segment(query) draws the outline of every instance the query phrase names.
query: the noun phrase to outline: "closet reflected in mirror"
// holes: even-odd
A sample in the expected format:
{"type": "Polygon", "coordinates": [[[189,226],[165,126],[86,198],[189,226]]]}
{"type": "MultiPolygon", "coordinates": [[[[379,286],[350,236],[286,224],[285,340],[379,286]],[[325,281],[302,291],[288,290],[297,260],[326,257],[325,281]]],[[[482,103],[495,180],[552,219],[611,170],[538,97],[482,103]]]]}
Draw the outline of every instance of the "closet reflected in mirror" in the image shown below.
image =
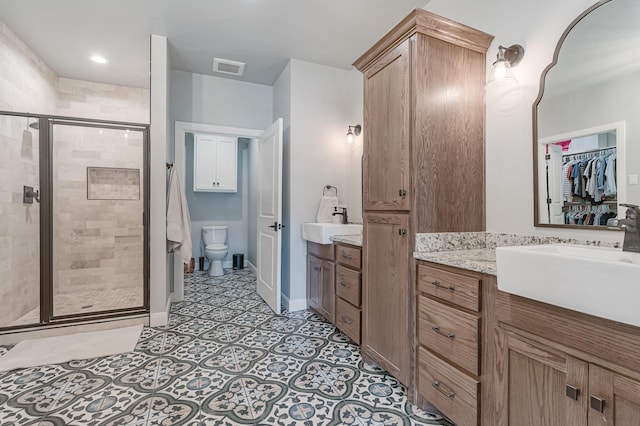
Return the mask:
{"type": "Polygon", "coordinates": [[[606,217],[624,217],[625,209],[620,203],[640,204],[640,186],[636,183],[640,170],[640,50],[640,3],[636,0],[603,0],[591,7],[571,23],[558,42],[553,61],[542,74],[539,95],[533,109],[534,131],[534,226],[575,227],[583,229],[606,229],[606,217]]]}
{"type": "Polygon", "coordinates": [[[538,164],[543,166],[544,173],[538,173],[540,193],[541,198],[539,202],[539,218],[541,223],[559,225],[573,225],[589,227],[606,226],[608,219],[617,217],[618,207],[617,157],[618,153],[618,139],[624,140],[624,122],[587,129],[549,137],[540,140],[538,164]]]}

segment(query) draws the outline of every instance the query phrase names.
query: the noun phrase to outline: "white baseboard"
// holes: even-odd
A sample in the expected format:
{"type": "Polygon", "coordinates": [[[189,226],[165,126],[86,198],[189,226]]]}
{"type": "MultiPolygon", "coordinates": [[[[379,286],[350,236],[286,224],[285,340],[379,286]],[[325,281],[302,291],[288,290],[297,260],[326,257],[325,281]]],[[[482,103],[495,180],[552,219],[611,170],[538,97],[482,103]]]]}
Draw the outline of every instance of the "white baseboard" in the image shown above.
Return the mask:
{"type": "Polygon", "coordinates": [[[159,312],[151,313],[149,319],[149,323],[151,327],[164,326],[168,325],[169,319],[169,314],[173,297],[173,293],[171,293],[167,300],[165,311],[159,312]]]}
{"type": "Polygon", "coordinates": [[[307,309],[307,303],[306,299],[294,299],[292,300],[284,294],[281,294],[282,304],[288,312],[294,312],[303,310],[307,309]]]}
{"type": "Polygon", "coordinates": [[[252,262],[247,261],[245,267],[246,267],[251,270],[254,274],[257,274],[257,267],[251,263],[252,262]]]}

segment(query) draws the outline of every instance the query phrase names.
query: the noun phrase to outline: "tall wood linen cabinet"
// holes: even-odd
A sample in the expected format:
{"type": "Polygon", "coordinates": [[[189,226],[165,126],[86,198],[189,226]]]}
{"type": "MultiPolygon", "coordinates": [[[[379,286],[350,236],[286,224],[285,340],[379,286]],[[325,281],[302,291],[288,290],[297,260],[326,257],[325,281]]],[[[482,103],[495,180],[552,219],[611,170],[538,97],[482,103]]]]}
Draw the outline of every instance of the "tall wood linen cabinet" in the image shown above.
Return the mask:
{"type": "Polygon", "coordinates": [[[484,147],[484,110],[485,54],[493,36],[417,8],[355,62],[354,66],[364,74],[363,171],[363,289],[362,350],[365,357],[383,367],[411,389],[415,362],[413,344],[416,302],[411,270],[415,265],[412,256],[417,232],[469,232],[485,230],[484,147]]]}

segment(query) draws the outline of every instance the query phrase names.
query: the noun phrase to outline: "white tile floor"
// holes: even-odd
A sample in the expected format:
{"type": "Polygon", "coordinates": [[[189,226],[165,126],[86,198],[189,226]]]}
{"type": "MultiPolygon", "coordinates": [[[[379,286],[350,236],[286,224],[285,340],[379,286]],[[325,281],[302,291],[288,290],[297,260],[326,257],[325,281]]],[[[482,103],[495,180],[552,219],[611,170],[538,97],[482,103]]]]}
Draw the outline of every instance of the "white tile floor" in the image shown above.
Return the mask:
{"type": "MultiPolygon", "coordinates": [[[[172,305],[169,326],[161,328],[145,328],[135,351],[107,357],[0,373],[0,425],[6,425],[270,425],[448,425],[453,425],[437,414],[422,411],[408,402],[405,388],[384,371],[363,361],[358,347],[317,314],[307,311],[274,315],[256,293],[255,275],[246,270],[228,272],[224,277],[214,278],[198,273],[188,276],[185,285],[185,301],[172,305]]],[[[9,348],[0,346],[0,355],[9,348]]]]}

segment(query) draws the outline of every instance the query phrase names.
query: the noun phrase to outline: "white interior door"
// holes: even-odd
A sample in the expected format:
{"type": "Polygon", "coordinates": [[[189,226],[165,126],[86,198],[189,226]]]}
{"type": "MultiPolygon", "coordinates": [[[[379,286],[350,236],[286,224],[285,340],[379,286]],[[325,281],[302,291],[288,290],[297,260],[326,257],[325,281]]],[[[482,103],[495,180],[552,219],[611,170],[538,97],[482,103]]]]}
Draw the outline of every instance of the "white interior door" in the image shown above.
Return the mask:
{"type": "Polygon", "coordinates": [[[562,150],[561,146],[553,144],[548,144],[550,158],[548,162],[548,179],[549,197],[551,201],[549,207],[548,214],[550,218],[550,223],[555,224],[564,224],[564,214],[562,210],[563,206],[563,190],[562,167],[562,150]]]}
{"type": "Polygon", "coordinates": [[[282,197],[282,164],[283,150],[282,143],[283,121],[279,117],[259,138],[259,181],[257,239],[257,292],[277,315],[281,313],[281,271],[282,197]]]}

